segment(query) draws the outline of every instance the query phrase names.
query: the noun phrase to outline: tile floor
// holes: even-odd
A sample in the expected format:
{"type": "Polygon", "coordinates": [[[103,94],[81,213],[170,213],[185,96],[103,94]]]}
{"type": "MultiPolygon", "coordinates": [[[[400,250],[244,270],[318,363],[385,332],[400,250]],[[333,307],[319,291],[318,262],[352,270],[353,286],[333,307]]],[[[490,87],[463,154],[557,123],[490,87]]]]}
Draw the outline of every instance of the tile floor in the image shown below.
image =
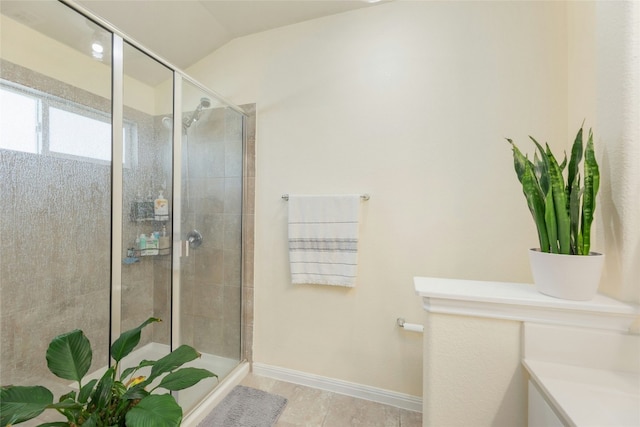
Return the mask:
{"type": "Polygon", "coordinates": [[[390,427],[422,427],[421,413],[401,409],[391,406],[329,392],[304,386],[249,374],[240,384],[283,396],[289,400],[275,427],[303,426],[308,427],[329,427],[358,426],[375,427],[379,426],[390,427]]]}

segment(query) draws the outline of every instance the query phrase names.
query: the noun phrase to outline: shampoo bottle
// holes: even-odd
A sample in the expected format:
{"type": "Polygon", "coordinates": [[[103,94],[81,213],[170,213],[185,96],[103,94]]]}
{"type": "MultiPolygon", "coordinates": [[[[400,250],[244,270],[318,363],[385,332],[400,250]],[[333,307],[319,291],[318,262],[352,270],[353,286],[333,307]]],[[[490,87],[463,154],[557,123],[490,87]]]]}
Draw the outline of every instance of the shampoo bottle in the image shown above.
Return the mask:
{"type": "Polygon", "coordinates": [[[154,219],[157,221],[164,221],[168,220],[169,214],[168,200],[163,196],[163,192],[161,190],[158,197],[154,202],[154,219]]]}

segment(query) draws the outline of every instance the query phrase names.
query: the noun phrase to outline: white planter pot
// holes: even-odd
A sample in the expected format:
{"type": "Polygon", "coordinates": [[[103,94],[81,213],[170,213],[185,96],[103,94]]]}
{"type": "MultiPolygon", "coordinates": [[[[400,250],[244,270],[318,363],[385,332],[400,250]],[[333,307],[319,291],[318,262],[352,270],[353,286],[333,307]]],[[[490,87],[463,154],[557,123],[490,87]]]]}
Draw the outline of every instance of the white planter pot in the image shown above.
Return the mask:
{"type": "Polygon", "coordinates": [[[536,289],[543,294],[563,299],[583,301],[591,300],[595,295],[598,289],[604,260],[603,254],[592,252],[587,256],[555,254],[542,252],[538,249],[529,249],[530,263],[536,289]]]}

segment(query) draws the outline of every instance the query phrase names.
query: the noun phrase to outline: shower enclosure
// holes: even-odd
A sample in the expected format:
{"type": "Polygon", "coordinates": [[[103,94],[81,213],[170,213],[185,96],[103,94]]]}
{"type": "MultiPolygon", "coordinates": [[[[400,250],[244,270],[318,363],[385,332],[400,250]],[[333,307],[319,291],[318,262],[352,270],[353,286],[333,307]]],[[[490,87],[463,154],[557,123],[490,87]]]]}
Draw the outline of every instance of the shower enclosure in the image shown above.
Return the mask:
{"type": "MultiPolygon", "coordinates": [[[[130,356],[129,364],[142,359],[157,359],[182,344],[190,344],[203,354],[193,365],[213,370],[223,381],[244,359],[242,335],[243,197],[245,113],[120,34],[107,23],[69,2],[47,1],[1,1],[0,6],[0,310],[0,384],[43,384],[63,395],[69,386],[48,372],[44,355],[50,339],[61,333],[82,328],[93,346],[92,372],[96,375],[110,365],[109,345],[123,331],[135,327],[151,316],[164,320],[144,329],[139,349],[130,356]]],[[[185,413],[199,406],[219,382],[210,378],[176,396],[185,413]]]]}

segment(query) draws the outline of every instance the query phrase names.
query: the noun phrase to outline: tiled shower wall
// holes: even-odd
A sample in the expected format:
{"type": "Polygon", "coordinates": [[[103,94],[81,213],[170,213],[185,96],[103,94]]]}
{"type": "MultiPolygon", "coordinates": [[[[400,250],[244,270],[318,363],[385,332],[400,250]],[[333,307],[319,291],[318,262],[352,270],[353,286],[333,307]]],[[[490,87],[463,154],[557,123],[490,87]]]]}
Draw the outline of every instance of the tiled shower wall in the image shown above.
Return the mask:
{"type": "MultiPolygon", "coordinates": [[[[53,336],[79,328],[83,329],[93,346],[93,368],[106,364],[109,339],[109,312],[111,213],[110,166],[37,154],[0,150],[0,314],[0,384],[40,383],[41,378],[53,377],[46,368],[45,351],[53,336]]],[[[0,71],[4,79],[108,112],[110,108],[110,101],[71,87],[6,61],[0,61],[0,71]]]]}

